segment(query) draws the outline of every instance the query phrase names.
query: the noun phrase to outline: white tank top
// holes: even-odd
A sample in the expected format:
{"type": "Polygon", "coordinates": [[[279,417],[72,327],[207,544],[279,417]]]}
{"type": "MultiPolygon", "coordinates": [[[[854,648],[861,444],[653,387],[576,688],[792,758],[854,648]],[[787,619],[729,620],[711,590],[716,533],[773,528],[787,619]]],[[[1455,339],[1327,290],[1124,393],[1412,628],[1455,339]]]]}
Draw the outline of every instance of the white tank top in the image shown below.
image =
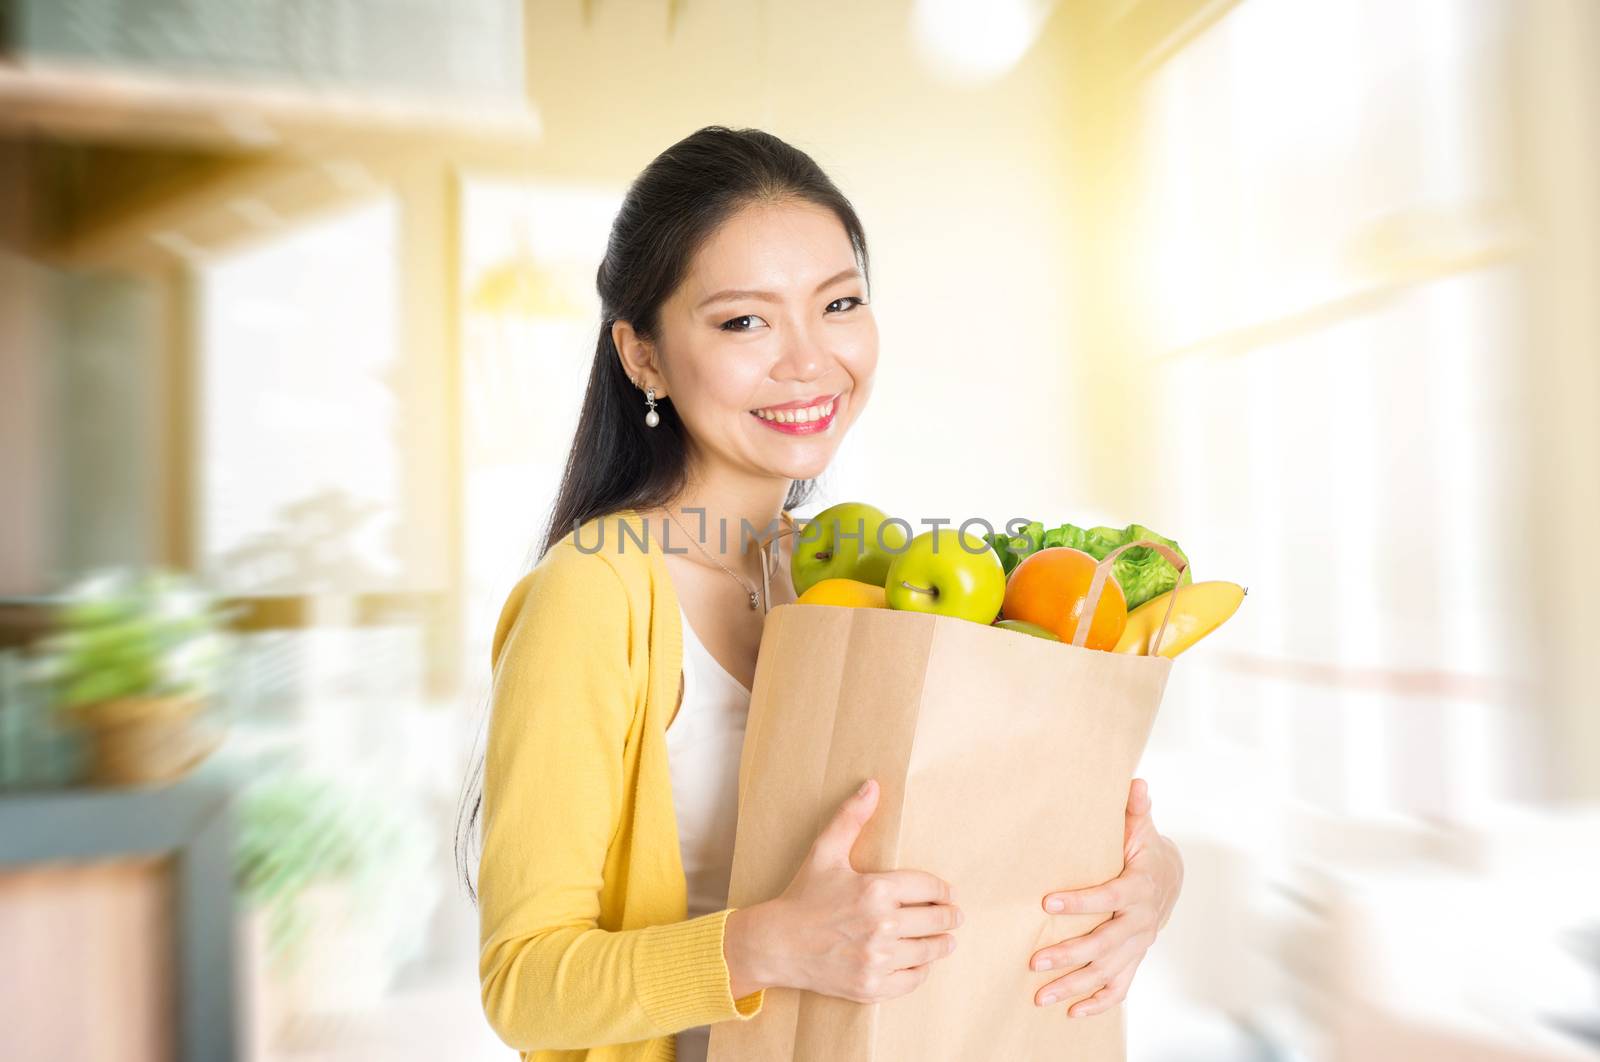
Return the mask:
{"type": "MultiPolygon", "coordinates": [[[[666,734],[682,861],[686,875],[688,919],[724,909],[727,899],[737,817],[738,773],[751,693],[709,653],[693,630],[680,604],[683,650],[684,699],[666,734]]],[[[681,1031],[676,1037],[678,1062],[705,1062],[710,1026],[699,1026],[681,1031]]]]}

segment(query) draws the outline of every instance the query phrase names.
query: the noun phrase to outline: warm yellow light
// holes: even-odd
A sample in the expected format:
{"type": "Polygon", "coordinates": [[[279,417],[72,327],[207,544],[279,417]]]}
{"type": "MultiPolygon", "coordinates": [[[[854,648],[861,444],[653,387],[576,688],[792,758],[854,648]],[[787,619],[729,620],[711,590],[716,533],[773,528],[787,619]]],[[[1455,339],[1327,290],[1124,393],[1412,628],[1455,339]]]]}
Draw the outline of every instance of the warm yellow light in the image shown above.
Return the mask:
{"type": "Polygon", "coordinates": [[[952,81],[975,83],[995,79],[1010,70],[1032,46],[1055,0],[992,0],[980,5],[954,0],[917,0],[912,15],[913,40],[920,54],[935,73],[952,81]]]}

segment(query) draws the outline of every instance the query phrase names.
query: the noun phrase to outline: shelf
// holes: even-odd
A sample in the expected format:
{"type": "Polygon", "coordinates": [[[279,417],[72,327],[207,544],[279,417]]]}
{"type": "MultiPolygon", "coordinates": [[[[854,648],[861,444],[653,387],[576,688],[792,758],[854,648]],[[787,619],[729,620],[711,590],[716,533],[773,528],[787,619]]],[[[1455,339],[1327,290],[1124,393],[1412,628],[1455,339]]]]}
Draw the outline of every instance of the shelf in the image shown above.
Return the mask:
{"type": "Polygon", "coordinates": [[[0,133],[82,141],[180,146],[226,153],[249,153],[286,149],[347,153],[362,146],[378,149],[424,144],[430,152],[475,154],[491,147],[499,151],[536,145],[543,129],[536,109],[529,103],[509,103],[499,98],[443,103],[388,94],[170,74],[157,74],[63,62],[0,60],[0,133]]]}

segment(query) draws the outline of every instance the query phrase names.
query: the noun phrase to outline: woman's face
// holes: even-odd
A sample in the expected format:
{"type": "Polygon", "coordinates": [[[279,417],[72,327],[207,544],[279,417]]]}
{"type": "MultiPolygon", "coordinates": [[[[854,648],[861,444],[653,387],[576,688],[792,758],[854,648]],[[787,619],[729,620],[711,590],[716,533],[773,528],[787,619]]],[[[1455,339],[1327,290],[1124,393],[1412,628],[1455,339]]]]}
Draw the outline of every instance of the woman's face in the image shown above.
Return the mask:
{"type": "Polygon", "coordinates": [[[771,478],[808,479],[821,474],[867,401],[877,361],[878,335],[865,284],[844,227],[830,210],[807,203],[766,204],[750,207],[730,219],[699,249],[680,288],[663,304],[657,338],[657,366],[674,407],[695,441],[698,458],[771,478]]]}

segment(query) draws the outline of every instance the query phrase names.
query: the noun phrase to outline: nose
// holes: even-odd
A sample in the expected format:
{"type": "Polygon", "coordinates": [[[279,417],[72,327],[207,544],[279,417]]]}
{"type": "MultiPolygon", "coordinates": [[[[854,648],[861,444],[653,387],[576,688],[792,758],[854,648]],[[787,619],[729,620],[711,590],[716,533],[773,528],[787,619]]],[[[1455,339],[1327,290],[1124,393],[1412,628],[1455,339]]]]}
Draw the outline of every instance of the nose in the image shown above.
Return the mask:
{"type": "Polygon", "coordinates": [[[825,371],[829,359],[822,345],[804,329],[790,331],[779,360],[773,367],[772,376],[779,381],[791,379],[803,381],[815,379],[825,371]]]}

